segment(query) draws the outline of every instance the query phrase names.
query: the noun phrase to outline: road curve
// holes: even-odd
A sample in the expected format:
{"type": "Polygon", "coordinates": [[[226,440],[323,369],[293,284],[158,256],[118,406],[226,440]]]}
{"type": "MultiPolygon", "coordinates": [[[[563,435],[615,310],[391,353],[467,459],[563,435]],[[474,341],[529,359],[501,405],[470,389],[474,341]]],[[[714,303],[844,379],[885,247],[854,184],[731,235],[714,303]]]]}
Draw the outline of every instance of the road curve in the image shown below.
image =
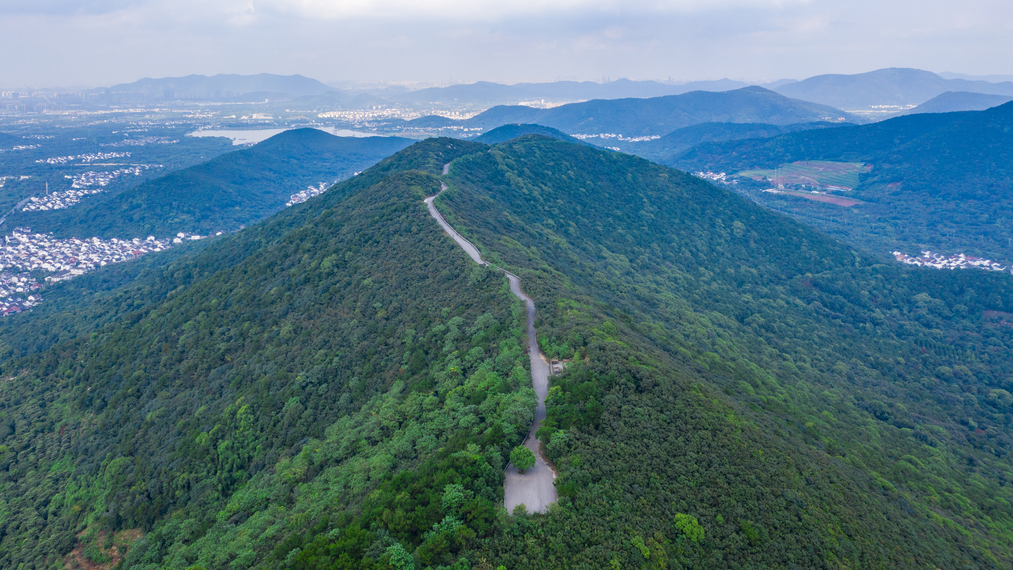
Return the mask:
{"type": "MultiPolygon", "coordinates": [[[[446,232],[462,247],[472,260],[481,265],[487,266],[490,264],[483,260],[476,246],[455,231],[445,220],[436,208],[433,202],[439,193],[424,199],[429,212],[439,223],[446,232]]],[[[447,189],[447,186],[441,182],[441,188],[440,193],[447,189]]]]}
{"type": "Polygon", "coordinates": [[[557,492],[554,486],[555,475],[544,460],[536,434],[546,416],[545,400],[548,392],[548,379],[551,369],[538,348],[534,324],[535,318],[535,306],[532,300],[521,290],[519,277],[506,272],[512,293],[525,302],[527,311],[527,332],[533,385],[538,400],[534,421],[523,444],[534,453],[536,458],[535,466],[523,473],[511,464],[506,471],[504,505],[511,514],[517,505],[524,504],[529,512],[545,513],[549,504],[557,502],[557,492]]]}
{"type": "MultiPolygon", "coordinates": [[[[512,465],[508,465],[505,474],[505,507],[511,514],[516,506],[523,504],[529,513],[546,513],[549,504],[557,502],[557,494],[554,484],[555,475],[544,460],[536,434],[546,416],[545,401],[547,396],[550,367],[539,350],[534,324],[536,312],[534,302],[520,289],[520,277],[501,269],[506,276],[513,294],[525,302],[527,317],[527,333],[533,386],[538,400],[534,421],[523,444],[534,453],[536,458],[535,466],[523,473],[512,465]]],[[[490,266],[488,262],[482,259],[477,247],[458,233],[446,222],[433,203],[439,193],[424,200],[430,213],[447,233],[460,245],[473,261],[481,265],[490,266]]],[[[441,183],[440,193],[447,189],[446,184],[441,183]]],[[[448,164],[443,167],[443,174],[448,174],[448,164]]]]}

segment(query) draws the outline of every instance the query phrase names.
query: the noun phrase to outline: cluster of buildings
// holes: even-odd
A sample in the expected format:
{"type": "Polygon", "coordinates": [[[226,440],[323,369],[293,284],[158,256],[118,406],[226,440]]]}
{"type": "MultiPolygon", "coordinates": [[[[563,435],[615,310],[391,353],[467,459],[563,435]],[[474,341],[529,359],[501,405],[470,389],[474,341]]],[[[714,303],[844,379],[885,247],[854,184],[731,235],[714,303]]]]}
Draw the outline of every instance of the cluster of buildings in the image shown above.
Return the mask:
{"type": "Polygon", "coordinates": [[[625,142],[645,142],[660,139],[661,137],[657,135],[650,136],[630,137],[626,137],[621,134],[605,133],[600,134],[574,134],[573,137],[580,140],[584,140],[593,138],[610,139],[614,139],[625,142]]]}
{"type": "MultiPolygon", "coordinates": [[[[210,235],[202,236],[198,234],[192,234],[188,233],[180,232],[171,240],[173,244],[180,244],[186,241],[194,241],[211,237],[210,235]]],[[[225,232],[219,231],[213,235],[220,236],[225,232]]],[[[149,236],[149,240],[155,239],[151,236],[149,236]]]]}
{"type": "Polygon", "coordinates": [[[64,177],[72,180],[72,188],[77,189],[98,185],[99,186],[105,186],[110,182],[121,175],[128,174],[140,175],[143,170],[152,167],[160,167],[161,165],[152,166],[146,165],[138,165],[127,168],[101,172],[89,171],[72,176],[68,175],[64,177]]]}
{"type": "Polygon", "coordinates": [[[170,247],[169,239],[159,240],[150,235],[147,239],[121,240],[117,239],[105,240],[96,237],[84,240],[76,239],[56,239],[50,234],[31,233],[30,228],[15,228],[10,236],[5,236],[3,245],[0,245],[0,271],[11,269],[23,271],[46,271],[55,274],[46,278],[46,282],[55,282],[82,274],[97,267],[133,259],[151,251],[161,251],[170,247]]]}
{"type": "Polygon", "coordinates": [[[733,179],[729,179],[725,172],[717,173],[709,171],[700,171],[692,173],[695,176],[710,181],[715,184],[730,185],[738,184],[738,181],[733,179]]]}
{"type": "Polygon", "coordinates": [[[16,176],[0,176],[0,189],[4,186],[7,180],[24,180],[29,178],[32,176],[23,175],[19,176],[15,175],[16,176]]]}
{"type": "Polygon", "coordinates": [[[53,165],[58,164],[65,164],[77,160],[84,162],[92,162],[98,160],[105,160],[119,158],[125,158],[132,155],[128,152],[111,152],[109,153],[91,153],[72,156],[62,156],[36,160],[37,163],[45,163],[53,165]]]}
{"type": "Polygon", "coordinates": [[[0,275],[0,314],[5,316],[12,313],[18,313],[29,309],[43,300],[36,292],[41,286],[28,272],[12,273],[4,270],[0,275]]]}
{"type": "Polygon", "coordinates": [[[440,110],[433,109],[419,110],[408,108],[391,108],[384,105],[377,105],[373,108],[367,109],[332,111],[318,113],[318,118],[335,119],[349,123],[359,124],[372,121],[383,120],[401,120],[408,121],[428,116],[438,116],[457,121],[467,120],[477,115],[478,111],[440,110]]]}
{"type": "MultiPolygon", "coordinates": [[[[963,253],[947,256],[929,251],[923,251],[920,257],[909,256],[894,250],[893,255],[898,262],[911,265],[931,267],[939,269],[957,269],[974,268],[993,271],[1006,271],[1007,267],[987,259],[969,256],[963,253]]],[[[1009,270],[1013,273],[1013,269],[1009,270]]]]}
{"type": "Polygon", "coordinates": [[[101,172],[89,171],[80,174],[64,176],[72,181],[72,189],[67,191],[49,193],[44,196],[31,197],[21,210],[26,212],[64,209],[78,203],[82,197],[102,192],[104,187],[110,182],[121,175],[128,174],[140,175],[142,170],[153,166],[145,165],[138,165],[122,169],[101,172]]]}
{"type": "Polygon", "coordinates": [[[16,151],[29,150],[40,148],[40,145],[36,144],[34,145],[17,145],[10,149],[0,149],[0,153],[16,151]]]}
{"type": "Polygon", "coordinates": [[[100,193],[104,190],[101,188],[75,188],[67,191],[50,193],[43,196],[35,197],[30,197],[28,201],[22,208],[22,212],[42,211],[64,209],[78,203],[83,196],[100,193]]]}
{"type": "Polygon", "coordinates": [[[309,186],[304,190],[290,196],[290,200],[286,203],[286,207],[305,202],[309,199],[325,192],[327,188],[324,183],[320,183],[318,187],[309,186]]]}
{"type": "Polygon", "coordinates": [[[102,144],[99,146],[108,147],[141,146],[152,144],[174,144],[179,142],[168,137],[148,136],[126,139],[125,140],[113,143],[102,144]]]}

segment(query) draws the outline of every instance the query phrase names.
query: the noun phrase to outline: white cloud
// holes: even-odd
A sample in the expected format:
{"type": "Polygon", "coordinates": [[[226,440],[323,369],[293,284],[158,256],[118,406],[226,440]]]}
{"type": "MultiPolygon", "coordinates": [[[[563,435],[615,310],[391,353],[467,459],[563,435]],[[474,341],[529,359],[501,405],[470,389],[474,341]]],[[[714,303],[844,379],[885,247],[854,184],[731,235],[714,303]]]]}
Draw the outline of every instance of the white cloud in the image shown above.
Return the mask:
{"type": "Polygon", "coordinates": [[[738,7],[778,9],[788,6],[807,4],[809,0],[669,0],[665,1],[623,0],[429,0],[422,1],[403,0],[259,0],[258,4],[278,12],[294,14],[307,18],[337,20],[361,18],[391,20],[395,19],[420,18],[427,20],[462,20],[487,21],[530,16],[554,17],[571,16],[656,14],[695,13],[738,7]]]}
{"type": "Polygon", "coordinates": [[[10,86],[77,84],[107,85],[149,77],[226,73],[298,73],[324,80],[515,81],[610,77],[695,79],[804,77],[822,73],[853,73],[894,66],[979,74],[1012,74],[1008,39],[1013,32],[1013,4],[1006,0],[965,0],[956,7],[947,0],[926,0],[916,9],[903,0],[780,0],[681,0],[671,1],[565,0],[542,2],[531,0],[438,0],[409,2],[405,0],[45,0],[0,0],[0,49],[6,56],[2,81],[10,86]]]}

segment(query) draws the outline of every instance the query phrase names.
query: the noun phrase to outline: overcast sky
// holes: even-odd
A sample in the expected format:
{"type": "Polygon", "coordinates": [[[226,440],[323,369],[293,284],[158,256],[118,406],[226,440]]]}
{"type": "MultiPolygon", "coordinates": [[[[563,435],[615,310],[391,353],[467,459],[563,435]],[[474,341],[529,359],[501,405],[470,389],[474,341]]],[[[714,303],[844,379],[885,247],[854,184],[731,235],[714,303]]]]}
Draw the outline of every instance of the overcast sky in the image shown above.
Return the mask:
{"type": "Polygon", "coordinates": [[[0,0],[0,87],[103,86],[150,77],[227,73],[298,73],[330,83],[341,81],[507,82],[628,77],[632,79],[799,79],[823,73],[856,73],[886,67],[907,67],[974,74],[1013,74],[1013,3],[1009,0],[623,0],[0,0]]]}

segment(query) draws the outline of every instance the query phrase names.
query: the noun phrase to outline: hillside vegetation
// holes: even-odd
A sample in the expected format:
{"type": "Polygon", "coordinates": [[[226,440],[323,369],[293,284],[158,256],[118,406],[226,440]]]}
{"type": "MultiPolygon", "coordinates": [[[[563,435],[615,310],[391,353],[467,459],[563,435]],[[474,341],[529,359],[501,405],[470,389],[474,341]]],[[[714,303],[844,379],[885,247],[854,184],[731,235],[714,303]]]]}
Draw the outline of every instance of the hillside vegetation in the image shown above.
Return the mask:
{"type": "Polygon", "coordinates": [[[767,138],[789,133],[812,129],[829,128],[854,125],[847,123],[837,123],[817,122],[815,123],[799,123],[784,125],[776,125],[760,123],[703,123],[677,129],[654,140],[642,141],[625,141],[614,139],[590,139],[601,145],[614,145],[624,151],[664,165],[687,150],[700,143],[757,138],[767,138]]]}
{"type": "Polygon", "coordinates": [[[999,95],[964,92],[946,92],[927,101],[904,113],[905,114],[957,112],[962,111],[977,111],[984,110],[1010,102],[1013,98],[1013,93],[1006,95],[999,95]]]}
{"type": "Polygon", "coordinates": [[[305,189],[308,185],[327,184],[349,177],[411,144],[410,140],[394,137],[337,137],[315,129],[298,129],[281,133],[253,147],[224,154],[204,163],[170,173],[122,192],[86,201],[73,209],[19,214],[8,221],[12,224],[30,226],[33,230],[52,232],[61,237],[143,237],[149,235],[161,237],[187,232],[205,235],[219,231],[232,231],[243,225],[258,221],[282,209],[291,195],[305,189]]]}
{"type": "MultiPolygon", "coordinates": [[[[778,202],[779,208],[790,210],[828,231],[872,252],[885,253],[898,249],[912,254],[925,249],[947,253],[964,252],[1007,262],[1013,259],[1010,248],[1013,201],[1010,192],[1013,182],[1013,102],[983,111],[905,116],[870,125],[806,131],[771,138],[701,144],[666,162],[681,169],[722,171],[733,173],[745,170],[770,169],[784,164],[809,160],[862,162],[872,166],[856,189],[847,195],[871,204],[847,209],[810,202],[778,202]]],[[[767,196],[757,196],[767,204],[767,196]]]]}
{"type": "MultiPolygon", "coordinates": [[[[72,551],[93,563],[111,563],[114,545],[122,568],[538,568],[1005,567],[1011,563],[1010,367],[1013,333],[1001,316],[1013,312],[1009,277],[976,272],[940,273],[878,265],[825,235],[695,178],[638,158],[536,135],[492,146],[437,138],[418,143],[322,195],[91,301],[50,345],[32,349],[11,329],[0,330],[0,567],[51,568],[72,551]],[[570,360],[564,374],[553,376],[541,438],[556,469],[560,500],[544,515],[508,514],[503,507],[503,467],[530,423],[535,402],[523,347],[522,310],[500,273],[474,265],[428,215],[421,199],[439,189],[442,165],[450,162],[449,189],[436,202],[450,222],[482,248],[485,257],[517,273],[536,305],[539,348],[549,357],[570,360]]],[[[31,314],[21,316],[26,334],[34,334],[31,314]]]]}
{"type": "Polygon", "coordinates": [[[491,130],[474,139],[475,142],[487,144],[495,144],[508,141],[522,136],[536,134],[560,140],[582,144],[586,144],[563,132],[553,128],[535,124],[509,124],[491,130]]]}

